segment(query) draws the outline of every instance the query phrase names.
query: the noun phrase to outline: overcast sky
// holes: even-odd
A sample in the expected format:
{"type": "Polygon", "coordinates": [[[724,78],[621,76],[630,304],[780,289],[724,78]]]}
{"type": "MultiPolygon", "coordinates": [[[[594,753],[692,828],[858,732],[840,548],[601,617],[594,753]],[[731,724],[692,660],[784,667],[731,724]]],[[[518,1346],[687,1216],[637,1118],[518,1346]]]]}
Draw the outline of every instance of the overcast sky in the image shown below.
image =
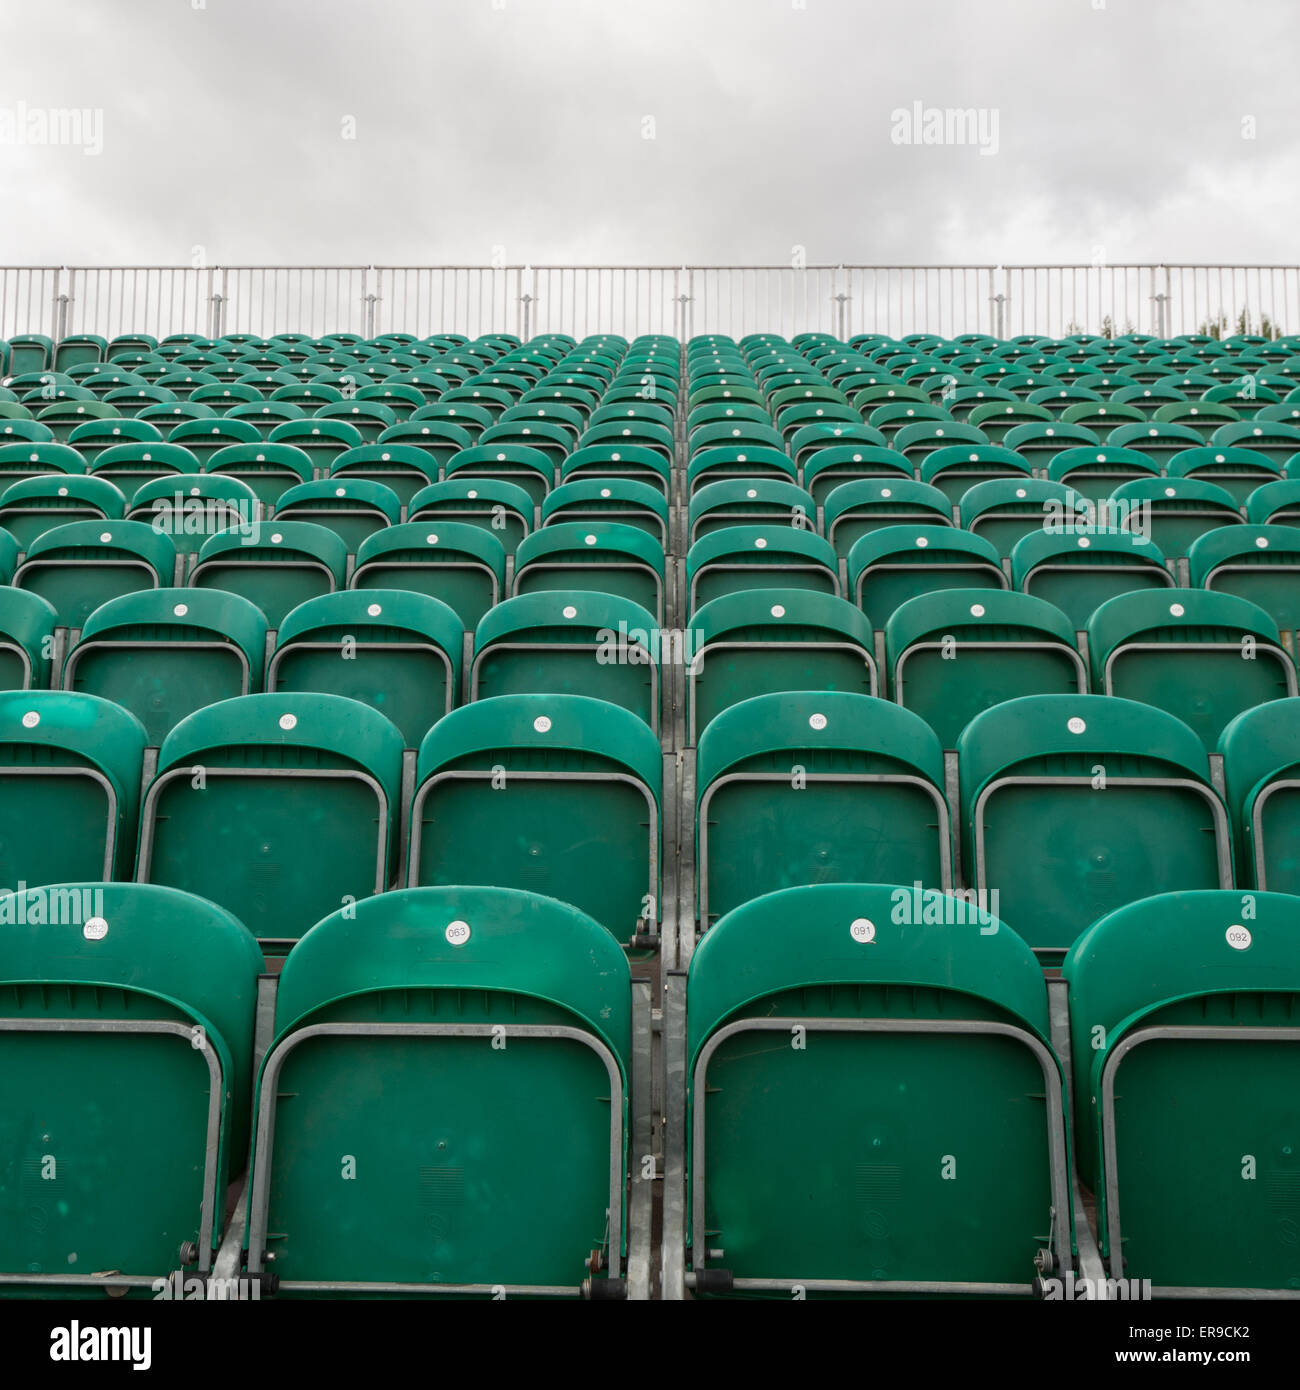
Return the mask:
{"type": "Polygon", "coordinates": [[[978,0],[306,0],[8,0],[0,9],[0,264],[189,264],[198,245],[210,264],[486,264],[495,254],[513,263],[787,263],[796,245],[814,262],[1182,261],[1297,262],[1300,4],[1290,0],[978,0]],[[997,147],[903,144],[894,111],[980,107],[997,147]],[[57,107],[102,111],[102,152],[20,142],[19,115],[57,107]]]}

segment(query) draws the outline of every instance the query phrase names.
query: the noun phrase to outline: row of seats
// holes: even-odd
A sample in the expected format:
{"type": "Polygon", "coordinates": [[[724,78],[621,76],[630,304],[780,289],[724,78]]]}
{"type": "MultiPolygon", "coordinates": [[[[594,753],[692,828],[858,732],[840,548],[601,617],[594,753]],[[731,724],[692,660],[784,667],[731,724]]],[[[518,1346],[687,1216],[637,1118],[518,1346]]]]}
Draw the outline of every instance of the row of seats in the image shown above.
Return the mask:
{"type": "MultiPolygon", "coordinates": [[[[654,935],[661,913],[665,780],[660,744],[647,725],[625,709],[584,695],[499,695],[452,710],[424,736],[412,768],[404,763],[402,733],[377,711],[336,695],[263,693],[216,702],[176,724],[145,772],[146,731],[128,711],[92,695],[35,690],[0,695],[9,819],[0,862],[6,881],[45,884],[91,875],[167,883],[222,903],[263,939],[290,942],[337,905],[406,884],[473,882],[537,889],[583,909],[622,942],[654,935]],[[49,823],[76,829],[52,838],[49,823]]],[[[1216,787],[1202,738],[1169,712],[1113,695],[1049,694],[1008,699],[980,713],[960,732],[951,801],[942,743],[913,711],[867,695],[816,691],[752,696],[717,714],[699,737],[693,822],[700,927],[761,893],[806,883],[887,880],[956,888],[958,850],[968,887],[999,892],[1005,921],[1045,955],[1058,954],[1106,910],[1159,891],[1244,885],[1300,891],[1292,829],[1300,701],[1274,699],[1234,716],[1219,738],[1227,792],[1216,787]]]]}
{"type": "MultiPolygon", "coordinates": [[[[19,1186],[0,1202],[0,1261],[8,1292],[106,1287],[144,1292],[178,1266],[209,1274],[225,1235],[227,1183],[247,1167],[246,1272],[282,1298],[327,1293],[618,1296],[628,1255],[629,1116],[647,1100],[634,1058],[634,1005],[628,962],[602,928],[577,910],[531,892],[465,887],[411,889],[340,909],[311,928],[282,968],[262,1063],[256,1025],[261,953],[252,935],[222,907],[167,887],[86,882],[0,898],[2,1113],[19,1186]],[[564,1144],[519,1148],[520,1134],[562,1133],[564,1144]]],[[[1025,1294],[1076,1267],[1071,1172],[1097,1192],[1100,1245],[1113,1277],[1150,1281],[1158,1292],[1294,1293],[1300,1282],[1289,1195],[1295,1180],[1291,1056],[1300,997],[1300,899],[1273,892],[1181,891],[1142,900],[1105,915],[1078,939],[1063,967],[1069,1030],[1053,1033],[1047,984],[1029,947],[991,915],[956,898],[903,885],[842,884],[792,888],[753,900],[718,923],[693,957],[686,989],[686,1087],[669,1101],[668,1124],[689,1136],[685,1259],[696,1295],[852,1293],[1025,1294]]]]}

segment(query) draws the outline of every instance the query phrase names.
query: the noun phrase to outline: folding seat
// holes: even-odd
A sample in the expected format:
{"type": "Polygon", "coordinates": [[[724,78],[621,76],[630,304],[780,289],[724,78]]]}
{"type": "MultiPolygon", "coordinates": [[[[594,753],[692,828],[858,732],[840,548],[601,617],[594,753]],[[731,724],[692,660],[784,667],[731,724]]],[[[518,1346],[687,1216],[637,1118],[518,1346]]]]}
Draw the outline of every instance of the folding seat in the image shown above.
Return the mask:
{"type": "Polygon", "coordinates": [[[403,737],[386,718],[359,702],[327,694],[272,693],[236,697],[197,711],[171,729],[160,749],[156,775],[144,793],[137,879],[185,889],[229,909],[267,944],[289,945],[331,910],[385,889],[396,865],[403,737]]]}
{"type": "Polygon", "coordinates": [[[670,525],[668,504],[663,492],[649,484],[626,478],[583,476],[562,484],[547,495],[541,506],[541,526],[572,522],[611,520],[644,530],[664,548],[668,546],[670,525]]]}
{"type": "Polygon", "coordinates": [[[284,963],[276,1003],[276,1044],[266,1058],[258,1095],[248,1246],[250,1275],[274,1269],[280,1294],[470,1295],[574,1297],[621,1292],[626,1263],[628,1147],[636,1098],[632,1094],[632,989],[627,959],[604,929],[578,910],[538,894],[485,887],[446,887],[393,892],[337,912],[317,926],[284,963]],[[565,1142],[523,1169],[517,1159],[521,1133],[563,1133],[565,1142]],[[337,1182],[340,1153],[356,1156],[358,1182],[337,1182]]]}
{"type": "Polygon", "coordinates": [[[757,695],[719,711],[700,732],[696,765],[697,808],[696,851],[699,921],[702,931],[731,909],[765,893],[797,884],[836,882],[918,882],[946,887],[951,883],[950,835],[941,745],[920,717],[885,700],[848,692],[806,691],[757,695]]]}
{"type": "Polygon", "coordinates": [[[1207,442],[1222,425],[1240,420],[1241,416],[1233,407],[1219,402],[1203,400],[1179,403],[1169,402],[1159,407],[1152,418],[1156,422],[1177,424],[1190,428],[1198,434],[1203,442],[1207,442]]]}
{"type": "Polygon", "coordinates": [[[709,722],[722,711],[754,696],[791,691],[820,690],[875,695],[878,687],[872,628],[861,611],[839,597],[800,589],[751,589],[724,595],[699,607],[691,619],[686,667],[689,738],[692,745],[709,722]]]}
{"type": "Polygon", "coordinates": [[[291,610],[281,622],[266,676],[267,691],[327,693],[362,702],[382,714],[399,729],[406,747],[416,749],[427,730],[457,703],[465,628],[451,607],[427,595],[408,591],[367,589],[340,591],[309,600],[291,610]]]}
{"type": "Polygon", "coordinates": [[[1085,503],[1065,485],[1041,479],[1004,478],[976,484],[960,497],[959,508],[963,528],[990,542],[999,555],[1006,557],[1019,539],[1024,535],[1042,528],[1050,516],[1083,515],[1085,503]]]}
{"type": "Polygon", "coordinates": [[[972,423],[970,418],[973,411],[982,405],[993,403],[1014,406],[1017,399],[1013,393],[985,381],[982,385],[960,386],[946,396],[947,407],[952,418],[961,423],[972,423]]]}
{"type": "Polygon", "coordinates": [[[168,432],[167,438],[170,443],[183,446],[206,468],[217,453],[231,447],[254,445],[261,447],[261,436],[256,428],[247,421],[214,416],[200,419],[183,419],[168,432]]]}
{"type": "Polygon", "coordinates": [[[687,661],[690,652],[660,649],[667,638],[659,632],[654,615],[641,605],[619,595],[574,589],[524,594],[506,600],[484,614],[476,629],[470,679],[470,700],[517,694],[571,694],[596,698],[629,710],[658,732],[660,701],[660,665],[687,661]]]}
{"type": "Polygon", "coordinates": [[[702,536],[737,525],[792,526],[815,531],[817,527],[817,509],[810,495],[793,483],[769,478],[729,479],[703,485],[691,496],[688,517],[688,544],[692,544],[702,536]]]}
{"type": "Polygon", "coordinates": [[[190,399],[196,403],[207,405],[219,416],[228,415],[238,407],[250,405],[270,408],[270,403],[266,402],[257,388],[237,377],[232,380],[200,388],[190,399]]]}
{"type": "Polygon", "coordinates": [[[1300,537],[1294,527],[1282,525],[1256,525],[1245,524],[1219,528],[1205,533],[1191,545],[1188,558],[1192,586],[1238,595],[1262,607],[1284,631],[1300,629],[1300,585],[1296,577],[1300,567],[1300,537]]]}
{"type": "MultiPolygon", "coordinates": [[[[490,452],[485,456],[527,448],[541,453],[547,460],[546,477],[551,478],[574,446],[574,437],[567,427],[544,419],[537,419],[527,422],[516,420],[495,425],[483,430],[476,441],[466,431],[462,431],[468,442],[462,447],[468,449],[473,445],[490,452]]],[[[656,428],[648,425],[625,432],[639,436],[656,428]]],[[[598,430],[620,432],[624,427],[601,426],[598,430]]],[[[628,443],[640,443],[640,438],[632,438],[628,443]]],[[[415,421],[404,428],[414,428],[415,421]]]]}
{"type": "Polygon", "coordinates": [[[0,497],[0,524],[17,542],[19,550],[25,551],[35,538],[51,528],[77,520],[120,520],[124,515],[126,498],[109,482],[79,474],[48,474],[11,483],[0,497]]]}
{"type": "Polygon", "coordinates": [[[847,560],[850,599],[880,625],[906,599],[948,588],[1006,589],[1008,585],[995,549],[983,538],[955,528],[893,524],[867,533],[854,543],[847,560]]]}
{"type": "Polygon", "coordinates": [[[1061,609],[1076,629],[1082,629],[1095,609],[1107,599],[1135,590],[1169,588],[1175,583],[1158,546],[1141,534],[1113,529],[1071,527],[1067,518],[1064,524],[1028,534],[1016,544],[1010,556],[1013,588],[1048,600],[1061,609]]]}
{"type": "Polygon", "coordinates": [[[1131,481],[1117,488],[1108,503],[1098,504],[1113,524],[1124,530],[1140,530],[1149,536],[1167,558],[1185,557],[1194,541],[1207,531],[1221,526],[1241,523],[1241,516],[1230,493],[1215,483],[1182,477],[1171,476],[1167,478],[1148,478],[1131,481]]]}
{"type": "Polygon", "coordinates": [[[107,701],[87,695],[37,689],[0,691],[0,880],[5,884],[48,885],[86,879],[103,880],[130,875],[133,860],[145,732],[133,715],[107,701]]]}
{"type": "Polygon", "coordinates": [[[1089,502],[1098,503],[1109,497],[1117,487],[1131,481],[1160,477],[1159,465],[1144,453],[1132,448],[1078,446],[1061,451],[1046,461],[1045,475],[1049,480],[1066,486],[1089,502]]]}
{"type": "MultiPolygon", "coordinates": [[[[1080,425],[1104,436],[1107,432],[1122,425],[1135,423],[1145,425],[1147,416],[1135,406],[1112,402],[1103,398],[1089,401],[1078,401],[1062,412],[1059,418],[1065,424],[1080,425]]],[[[1090,392],[1094,397],[1100,393],[1090,392]]]]}
{"type": "Polygon", "coordinates": [[[912,478],[913,470],[898,453],[881,443],[875,444],[849,444],[828,446],[818,450],[805,458],[802,468],[803,486],[820,506],[824,504],[831,490],[845,483],[881,478],[912,478]]]}
{"type": "Polygon", "coordinates": [[[274,521],[230,528],[210,535],[201,547],[187,583],[194,588],[220,590],[242,596],[260,609],[270,627],[277,628],[287,612],[309,598],[346,587],[348,547],[332,530],[306,521],[274,521]]]}
{"type": "Polygon", "coordinates": [[[910,467],[920,468],[925,460],[935,451],[955,445],[962,445],[968,453],[977,451],[977,446],[989,446],[989,441],[977,427],[946,422],[922,422],[904,427],[894,437],[892,444],[910,467]]]}
{"type": "Polygon", "coordinates": [[[1208,752],[1215,752],[1221,732],[1235,715],[1258,704],[1297,694],[1296,671],[1293,659],[1281,645],[1277,626],[1264,610],[1234,595],[1193,589],[1130,593],[1107,601],[1098,608],[1087,625],[1094,689],[1163,708],[1197,731],[1208,752]]]}
{"type": "Polygon", "coordinates": [[[146,1292],[181,1267],[208,1274],[223,1230],[227,1181],[242,1167],[249,1137],[257,976],[266,967],[254,939],[237,920],[213,905],[171,890],[93,880],[9,894],[0,900],[5,929],[0,947],[0,992],[6,1017],[0,1029],[0,1107],[6,1116],[4,1163],[16,1179],[0,1211],[0,1279],[25,1295],[100,1297],[146,1292]],[[54,1191],[37,1203],[40,1175],[54,1191]]]}
{"type": "Polygon", "coordinates": [[[1186,891],[1165,893],[1112,911],[1077,940],[1063,967],[1069,990],[1079,1175],[1096,1192],[1099,1243],[1111,1277],[1149,1280],[1153,1296],[1294,1297],[1298,1271],[1288,1198],[1294,1186],[1295,1021],[1300,987],[1300,902],[1277,892],[1186,891]]]}
{"type": "Polygon", "coordinates": [[[622,447],[618,445],[581,446],[566,457],[560,468],[560,484],[593,478],[607,479],[613,477],[640,482],[655,488],[667,497],[669,492],[672,461],[665,458],[659,451],[637,446],[622,447]]]}
{"type": "Polygon", "coordinates": [[[1052,424],[1054,418],[1051,413],[1043,407],[1029,404],[1021,399],[1014,402],[993,401],[975,406],[966,417],[966,423],[981,430],[993,445],[1004,445],[1006,436],[1012,429],[1031,424],[1052,424]]]}
{"type": "Polygon", "coordinates": [[[391,526],[370,536],[362,543],[348,587],[356,590],[395,589],[427,594],[451,606],[466,629],[470,631],[482,615],[504,595],[506,580],[506,551],[500,539],[485,528],[466,522],[428,520],[391,526]]]}
{"type": "Polygon", "coordinates": [[[575,694],[506,694],[459,707],[433,726],[420,747],[411,819],[408,886],[468,882],[508,888],[528,887],[586,912],[623,943],[656,932],[660,899],[662,758],[658,739],[643,718],[612,704],[575,694]]]}
{"type": "Polygon", "coordinates": [[[372,534],[390,525],[398,524],[401,518],[401,504],[395,493],[382,485],[369,480],[331,478],[294,485],[282,494],[275,508],[275,520],[311,521],[332,530],[344,541],[349,553],[355,554],[363,541],[372,534]]]}
{"type": "Polygon", "coordinates": [[[113,419],[91,420],[79,425],[70,432],[67,443],[85,458],[88,467],[92,468],[98,457],[115,446],[136,443],[162,443],[162,433],[147,421],[118,417],[113,419]]]}
{"type": "Polygon", "coordinates": [[[173,726],[193,711],[218,701],[257,690],[261,687],[267,631],[266,619],[254,605],[234,594],[189,589],[165,588],[110,599],[88,617],[62,668],[63,688],[106,698],[132,713],[144,727],[150,746],[158,746],[173,726]]]}
{"type": "Polygon", "coordinates": [[[893,524],[952,526],[952,507],[947,497],[937,488],[905,476],[883,480],[863,480],[839,484],[826,495],[824,506],[824,525],[827,538],[838,557],[846,558],[855,543],[865,534],[893,524]]]}
{"type": "MultiPolygon", "coordinates": [[[[221,418],[208,406],[176,399],[168,402],[146,406],[134,414],[134,418],[145,421],[156,422],[157,427],[170,439],[178,426],[195,422],[208,422],[209,428],[221,418]]],[[[194,442],[182,436],[179,442],[188,447],[194,442]]]]}
{"type": "Polygon", "coordinates": [[[367,442],[361,431],[345,420],[313,417],[307,419],[287,421],[273,428],[268,438],[269,443],[289,446],[297,449],[306,455],[314,469],[324,476],[341,455],[367,442]]]}
{"type": "Polygon", "coordinates": [[[800,473],[809,460],[824,450],[856,445],[870,449],[884,446],[884,437],[879,431],[859,423],[855,424],[819,424],[806,426],[797,431],[790,440],[789,453],[795,464],[796,472],[800,473]]]}
{"type": "Polygon", "coordinates": [[[438,478],[439,468],[436,458],[424,449],[398,444],[373,444],[351,449],[338,456],[330,467],[329,478],[347,482],[358,478],[381,484],[397,495],[403,505],[408,504],[414,495],[438,478]]]}
{"type": "MultiPolygon", "coordinates": [[[[424,397],[413,387],[396,384],[387,379],[381,383],[363,387],[355,394],[354,401],[382,405],[393,413],[397,423],[407,422],[414,412],[425,404],[424,397]]],[[[493,402],[485,400],[480,402],[490,408],[493,402]]]]}
{"type": "Polygon", "coordinates": [[[744,421],[734,421],[729,423],[701,426],[692,433],[691,450],[693,454],[713,448],[740,450],[772,449],[781,453],[785,453],[785,442],[774,426],[765,426],[744,421]]]}
{"type": "Polygon", "coordinates": [[[640,604],[662,622],[665,567],[663,548],[641,529],[613,521],[584,523],[562,522],[541,528],[523,540],[516,551],[512,594],[534,593],[576,589],[620,595],[640,604]]]}
{"type": "Polygon", "coordinates": [[[291,444],[258,442],[225,447],[210,455],[204,465],[204,472],[233,478],[247,484],[266,508],[276,507],[283,494],[293,487],[313,479],[312,461],[305,452],[291,444]]]}
{"type": "Polygon", "coordinates": [[[794,463],[782,449],[773,446],[705,447],[691,455],[687,468],[688,495],[693,495],[699,488],[717,482],[763,478],[769,480],[795,483],[797,479],[794,463]]]}
{"type": "Polygon", "coordinates": [[[1088,670],[1077,648],[1074,631],[1064,614],[1047,602],[1018,592],[954,589],[920,595],[905,602],[890,615],[885,626],[885,645],[893,700],[923,717],[946,749],[955,748],[960,733],[977,713],[1005,700],[1036,694],[1085,693],[1088,688],[1088,670]]]}
{"type": "Polygon", "coordinates": [[[3,584],[0,588],[0,690],[43,689],[49,687],[57,616],[50,604],[38,595],[3,584]]]}
{"type": "Polygon", "coordinates": [[[78,629],[95,608],[119,595],[171,584],[175,571],[176,551],[170,539],[142,522],[85,520],[67,522],[44,531],[27,546],[25,558],[13,573],[13,585],[41,595],[54,607],[61,625],[78,629]]]}
{"type": "Polygon", "coordinates": [[[202,468],[196,456],[182,446],[169,443],[124,443],[102,451],[95,458],[90,471],[98,478],[112,483],[128,497],[132,496],[146,483],[162,478],[198,473],[202,468]]]}
{"type": "Polygon", "coordinates": [[[1011,699],[977,714],[958,739],[966,877],[979,890],[998,891],[999,917],[1049,960],[1058,958],[1084,929],[1114,907],[1173,888],[1225,888],[1233,885],[1231,843],[1226,812],[1211,784],[1207,754],[1198,735],[1170,713],[1117,696],[1050,694],[1011,699]]]}
{"type": "Polygon", "coordinates": [[[221,385],[220,379],[212,373],[195,368],[178,369],[173,362],[170,370],[157,377],[153,384],[164,387],[172,391],[180,402],[187,402],[200,389],[206,386],[221,385]]]}
{"type": "Polygon", "coordinates": [[[837,557],[830,544],[813,531],[778,525],[760,526],[735,525],[706,533],[690,547],[685,561],[689,611],[726,594],[750,589],[778,587],[840,595],[837,557]]]}
{"type": "Polygon", "coordinates": [[[171,538],[178,553],[186,557],[200,549],[207,537],[232,527],[240,528],[243,535],[252,535],[254,526],[261,518],[261,505],[250,487],[234,478],[201,473],[181,474],[165,475],[145,483],[136,490],[125,516],[129,520],[143,522],[171,538]]]}
{"type": "Polygon", "coordinates": [[[704,425],[715,424],[725,424],[735,421],[771,427],[771,417],[760,392],[752,392],[753,400],[746,398],[733,399],[728,392],[720,397],[716,391],[703,393],[709,397],[692,406],[686,420],[687,441],[689,448],[690,437],[696,429],[704,425]]]}
{"type": "Polygon", "coordinates": [[[532,529],[535,512],[533,500],[526,491],[512,483],[473,476],[429,485],[419,490],[411,499],[407,510],[410,521],[450,520],[475,525],[489,532],[511,553],[532,529]]]}
{"type": "Polygon", "coordinates": [[[1013,933],[962,900],[920,888],[825,883],[774,892],[739,906],[709,931],[691,959],[687,988],[688,1282],[696,1295],[748,1296],[1032,1294],[1044,1267],[1073,1269],[1069,1164],[1061,1067],[1050,1046],[1047,990],[1032,951],[1013,933]],[[936,1179],[946,1163],[956,1163],[959,1182],[936,1179]],[[846,1221],[847,1194],[857,1198],[857,1212],[846,1221]],[[789,1046],[792,1033],[808,1046],[789,1046]]]}
{"type": "Polygon", "coordinates": [[[1300,478],[1293,477],[1262,484],[1249,494],[1246,500],[1246,520],[1255,525],[1273,525],[1300,526],[1300,478]]]}
{"type": "Polygon", "coordinates": [[[554,458],[541,449],[526,445],[504,443],[499,445],[484,445],[459,451],[447,460],[444,471],[446,480],[492,479],[510,483],[526,492],[535,507],[540,505],[552,486],[556,475],[554,458]]]}
{"type": "Polygon", "coordinates": [[[1256,419],[1223,426],[1212,435],[1211,444],[1220,450],[1230,447],[1251,451],[1261,455],[1273,468],[1275,472],[1281,472],[1288,461],[1300,452],[1300,428],[1293,424],[1256,419]]]}
{"type": "Polygon", "coordinates": [[[1213,483],[1228,492],[1237,506],[1243,506],[1250,494],[1258,487],[1278,480],[1280,472],[1264,453],[1247,448],[1204,446],[1181,451],[1168,460],[1167,473],[1170,478],[1193,478],[1213,483]]]}
{"type": "Polygon", "coordinates": [[[10,357],[6,374],[16,376],[41,372],[52,366],[54,355],[54,342],[48,336],[36,333],[27,333],[14,336],[9,339],[10,357]]]}
{"type": "Polygon", "coordinates": [[[1217,748],[1223,757],[1224,775],[1237,838],[1240,883],[1300,895],[1300,795],[1300,698],[1278,699],[1242,711],[1224,729],[1217,748]]]}
{"type": "Polygon", "coordinates": [[[925,457],[920,468],[921,480],[943,492],[951,505],[956,504],[969,488],[982,482],[997,479],[1027,480],[1030,475],[1028,466],[1014,451],[995,445],[986,444],[973,446],[959,445],[942,447],[934,450],[925,457]]]}
{"type": "Polygon", "coordinates": [[[1002,446],[1018,453],[1030,468],[1045,474],[1050,460],[1065,451],[1077,447],[1087,446],[1096,451],[1102,443],[1096,433],[1079,426],[1058,423],[1028,423],[1016,426],[1006,432],[1002,440],[1002,446]]]}
{"type": "Polygon", "coordinates": [[[71,434],[80,426],[88,422],[109,419],[119,419],[116,408],[100,401],[69,398],[56,400],[38,410],[36,416],[37,422],[50,429],[55,440],[62,443],[69,443],[71,434]]]}
{"type": "Polygon", "coordinates": [[[375,444],[367,445],[367,449],[396,451],[398,445],[403,451],[417,449],[426,456],[425,481],[434,481],[440,472],[455,454],[474,445],[474,438],[467,430],[446,421],[434,420],[417,421],[411,420],[398,424],[385,431],[375,444]]]}
{"type": "Polygon", "coordinates": [[[106,358],[108,345],[107,340],[97,335],[87,333],[66,336],[59,341],[55,347],[51,365],[54,370],[65,372],[75,365],[86,363],[98,363],[106,358]]]}

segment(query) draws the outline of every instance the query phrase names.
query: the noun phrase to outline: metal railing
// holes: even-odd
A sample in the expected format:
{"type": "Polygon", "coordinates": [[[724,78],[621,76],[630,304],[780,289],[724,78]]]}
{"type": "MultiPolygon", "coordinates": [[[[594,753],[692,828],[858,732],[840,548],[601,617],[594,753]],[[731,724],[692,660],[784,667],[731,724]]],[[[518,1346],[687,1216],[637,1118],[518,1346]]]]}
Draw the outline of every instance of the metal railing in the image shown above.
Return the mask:
{"type": "Polygon", "coordinates": [[[1186,265],[853,266],[849,265],[669,266],[0,267],[0,338],[36,331],[58,339],[72,334],[197,333],[212,337],[236,331],[258,334],[405,331],[415,334],[512,332],[524,337],[543,332],[694,335],[824,331],[846,339],[856,333],[989,333],[1002,338],[1027,333],[1061,336],[1071,332],[1182,334],[1220,323],[1225,333],[1235,332],[1243,314],[1248,331],[1286,331],[1300,326],[1300,266],[1186,265]]]}

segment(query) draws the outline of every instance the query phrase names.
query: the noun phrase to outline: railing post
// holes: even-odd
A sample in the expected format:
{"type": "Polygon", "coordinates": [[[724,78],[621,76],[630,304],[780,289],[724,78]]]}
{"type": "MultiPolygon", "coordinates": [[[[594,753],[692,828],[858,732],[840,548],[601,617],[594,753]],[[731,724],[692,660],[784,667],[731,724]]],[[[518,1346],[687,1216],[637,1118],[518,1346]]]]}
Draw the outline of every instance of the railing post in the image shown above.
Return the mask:
{"type": "Polygon", "coordinates": [[[59,294],[56,301],[57,309],[56,329],[54,336],[56,343],[61,342],[67,335],[69,305],[71,301],[70,296],[66,294],[59,294]]]}
{"type": "Polygon", "coordinates": [[[220,293],[212,293],[209,297],[209,327],[208,334],[209,338],[215,341],[221,337],[223,326],[222,322],[224,299],[220,293]]]}
{"type": "Polygon", "coordinates": [[[992,296],[990,301],[994,307],[994,336],[1000,340],[1005,338],[1005,327],[1004,308],[1006,301],[1006,294],[999,293],[992,296]]]}
{"type": "Polygon", "coordinates": [[[520,298],[520,303],[522,307],[522,323],[521,342],[528,343],[530,336],[530,307],[533,302],[533,296],[525,292],[520,298]]]}
{"type": "Polygon", "coordinates": [[[376,294],[370,293],[364,296],[364,302],[366,306],[365,315],[365,337],[372,340],[375,336],[376,318],[377,312],[375,307],[380,297],[376,294]]]}
{"type": "Polygon", "coordinates": [[[845,292],[841,292],[832,297],[837,306],[836,315],[837,331],[836,336],[842,343],[846,338],[846,323],[847,305],[853,296],[845,292]]]}

